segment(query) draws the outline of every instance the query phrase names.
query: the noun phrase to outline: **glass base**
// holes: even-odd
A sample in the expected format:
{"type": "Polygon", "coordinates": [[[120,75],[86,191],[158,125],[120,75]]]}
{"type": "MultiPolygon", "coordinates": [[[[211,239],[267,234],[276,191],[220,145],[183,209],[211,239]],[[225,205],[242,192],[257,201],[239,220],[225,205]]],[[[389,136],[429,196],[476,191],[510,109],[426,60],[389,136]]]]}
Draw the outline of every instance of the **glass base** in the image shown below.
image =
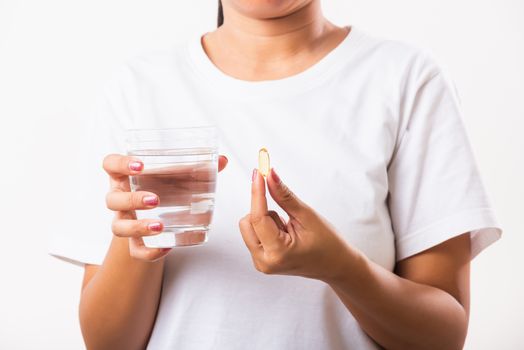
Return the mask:
{"type": "Polygon", "coordinates": [[[208,229],[200,230],[171,230],[163,232],[157,235],[143,237],[143,240],[146,247],[153,248],[168,248],[177,247],[192,246],[201,245],[207,242],[208,238],[208,229]]]}

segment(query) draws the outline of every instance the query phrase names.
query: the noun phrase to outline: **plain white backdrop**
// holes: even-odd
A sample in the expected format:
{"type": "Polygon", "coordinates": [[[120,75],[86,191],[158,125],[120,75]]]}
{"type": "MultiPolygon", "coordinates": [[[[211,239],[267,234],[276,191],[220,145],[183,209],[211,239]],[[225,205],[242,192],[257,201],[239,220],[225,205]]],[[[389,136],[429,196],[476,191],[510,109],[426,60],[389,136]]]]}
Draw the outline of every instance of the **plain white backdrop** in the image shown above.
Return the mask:
{"type": "MultiPolygon", "coordinates": [[[[47,240],[54,229],[63,229],[66,221],[61,215],[76,187],[90,185],[77,181],[89,110],[101,85],[115,67],[129,57],[148,49],[168,46],[185,39],[188,35],[212,30],[216,22],[216,1],[134,0],[0,0],[0,230],[2,237],[0,251],[0,349],[84,349],[76,313],[83,269],[47,256],[47,240]]],[[[524,184],[524,136],[524,2],[520,0],[434,1],[406,0],[324,0],[324,13],[335,23],[341,25],[353,24],[370,33],[406,41],[430,50],[454,79],[462,101],[464,117],[481,172],[504,232],[503,237],[474,260],[472,266],[472,283],[471,320],[466,349],[524,349],[524,335],[521,316],[524,312],[524,184]]]]}

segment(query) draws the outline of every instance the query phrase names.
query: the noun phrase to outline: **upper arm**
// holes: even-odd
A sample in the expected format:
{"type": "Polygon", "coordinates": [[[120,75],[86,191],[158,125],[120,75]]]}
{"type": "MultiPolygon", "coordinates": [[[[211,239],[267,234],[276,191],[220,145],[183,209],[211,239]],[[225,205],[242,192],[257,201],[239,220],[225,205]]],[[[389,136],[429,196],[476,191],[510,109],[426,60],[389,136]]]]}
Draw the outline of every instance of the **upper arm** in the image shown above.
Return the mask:
{"type": "Polygon", "coordinates": [[[86,286],[98,270],[100,267],[100,265],[97,265],[85,264],[84,269],[84,275],[82,283],[82,292],[86,286]]]}
{"type": "Polygon", "coordinates": [[[470,294],[469,290],[470,276],[470,256],[471,258],[470,236],[469,232],[450,239],[442,243],[417,254],[399,261],[395,268],[395,273],[400,276],[418,283],[432,286],[440,289],[448,293],[456,299],[463,307],[469,318],[469,302],[470,294]]]}

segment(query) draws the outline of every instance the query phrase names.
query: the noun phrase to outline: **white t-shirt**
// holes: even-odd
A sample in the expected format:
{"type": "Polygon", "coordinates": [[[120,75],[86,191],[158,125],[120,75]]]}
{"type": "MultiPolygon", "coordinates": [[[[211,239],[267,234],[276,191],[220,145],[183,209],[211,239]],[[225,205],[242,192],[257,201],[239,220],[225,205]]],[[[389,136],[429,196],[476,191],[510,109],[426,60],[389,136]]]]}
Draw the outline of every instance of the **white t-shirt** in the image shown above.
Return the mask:
{"type": "MultiPolygon", "coordinates": [[[[77,203],[66,216],[77,222],[74,229],[56,233],[51,245],[51,254],[79,264],[101,264],[110,243],[112,213],[105,207],[104,198],[108,188],[108,179],[101,167],[102,158],[109,153],[125,153],[122,131],[126,128],[162,128],[217,124],[220,132],[219,153],[229,157],[229,163],[218,179],[215,211],[208,243],[201,247],[175,248],[167,257],[159,312],[147,349],[378,349],[378,345],[362,331],[357,322],[328,285],[316,280],[290,276],[267,276],[255,270],[238,228],[238,222],[250,209],[251,170],[257,166],[258,149],[265,147],[270,151],[272,164],[286,184],[303,200],[328,219],[346,240],[384,268],[392,271],[396,262],[465,232],[472,231],[472,258],[500,237],[501,232],[486,194],[463,123],[458,95],[451,80],[427,51],[403,42],[372,36],[354,26],[342,43],[315,65],[298,74],[284,79],[256,82],[242,81],[226,75],[209,60],[197,35],[186,44],[141,55],[126,62],[109,81],[100,101],[87,165],[88,173],[77,203]]],[[[269,207],[286,216],[269,197],[269,207]]]]}

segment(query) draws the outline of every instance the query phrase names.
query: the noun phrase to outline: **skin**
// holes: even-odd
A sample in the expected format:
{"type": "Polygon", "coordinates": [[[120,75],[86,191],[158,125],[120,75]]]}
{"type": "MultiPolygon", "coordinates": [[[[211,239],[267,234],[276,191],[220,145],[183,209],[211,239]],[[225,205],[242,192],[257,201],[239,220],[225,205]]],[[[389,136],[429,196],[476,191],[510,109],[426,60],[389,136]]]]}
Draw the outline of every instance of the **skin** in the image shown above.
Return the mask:
{"type": "Polygon", "coordinates": [[[320,1],[262,1],[232,0],[223,2],[225,20],[223,25],[216,30],[204,36],[203,41],[204,48],[211,61],[220,69],[228,75],[243,80],[254,81],[280,79],[299,73],[311,66],[332,50],[347,36],[349,30],[333,25],[322,16],[320,1]]]}
{"type": "Polygon", "coordinates": [[[389,271],[368,259],[364,254],[344,241],[329,222],[295,195],[279,178],[273,168],[266,179],[255,170],[253,174],[250,212],[239,221],[239,227],[256,269],[266,274],[294,275],[321,280],[331,287],[367,334],[386,349],[462,349],[467,330],[469,310],[469,273],[470,241],[468,233],[456,237],[423,252],[398,262],[395,272],[389,271]],[[266,184],[272,199],[290,216],[288,221],[269,213],[266,196],[266,184]]]}
{"type": "MultiPolygon", "coordinates": [[[[461,349],[466,336],[469,313],[469,267],[470,247],[469,233],[465,233],[418,254],[398,262],[393,273],[367,259],[360,251],[346,243],[327,220],[300,199],[280,181],[273,168],[266,179],[256,172],[251,187],[251,211],[238,221],[241,235],[252,256],[255,268],[265,274],[295,275],[321,280],[333,289],[367,334],[383,347],[389,349],[461,349]],[[272,198],[289,216],[287,222],[272,210],[268,210],[265,189],[266,184],[272,198]]],[[[147,225],[155,222],[148,220],[136,220],[134,210],[152,208],[156,205],[144,205],[144,197],[157,195],[152,193],[130,192],[128,176],[142,171],[140,167],[131,170],[134,159],[119,155],[108,155],[103,165],[110,178],[111,188],[106,199],[107,207],[115,212],[112,242],[102,265],[86,265],[79,309],[81,329],[88,349],[145,349],[155,322],[160,297],[164,259],[169,250],[145,248],[141,237],[156,233],[147,225]]],[[[339,44],[348,34],[348,30],[333,25],[323,17],[319,0],[223,0],[225,22],[221,27],[203,37],[202,44],[211,61],[226,74],[239,79],[253,81],[279,79],[296,74],[313,65],[339,44]]],[[[219,157],[219,172],[227,165],[227,158],[219,157]]]]}
{"type": "MultiPolygon", "coordinates": [[[[152,208],[157,206],[145,204],[143,199],[150,196],[157,197],[154,193],[142,191],[130,193],[129,175],[140,174],[143,164],[130,157],[113,154],[104,159],[103,166],[110,178],[110,191],[106,198],[106,206],[116,214],[111,228],[114,235],[105,259],[102,265],[86,265],[84,275],[79,310],[80,325],[87,349],[144,349],[148,342],[156,317],[162,283],[164,258],[171,249],[156,249],[144,247],[142,237],[159,232],[149,228],[148,224],[160,223],[153,220],[136,220],[135,210],[152,208]],[[139,165],[139,170],[131,170],[133,164],[139,165]]],[[[219,156],[218,170],[222,171],[226,166],[228,161],[225,156],[219,156]]]]}

